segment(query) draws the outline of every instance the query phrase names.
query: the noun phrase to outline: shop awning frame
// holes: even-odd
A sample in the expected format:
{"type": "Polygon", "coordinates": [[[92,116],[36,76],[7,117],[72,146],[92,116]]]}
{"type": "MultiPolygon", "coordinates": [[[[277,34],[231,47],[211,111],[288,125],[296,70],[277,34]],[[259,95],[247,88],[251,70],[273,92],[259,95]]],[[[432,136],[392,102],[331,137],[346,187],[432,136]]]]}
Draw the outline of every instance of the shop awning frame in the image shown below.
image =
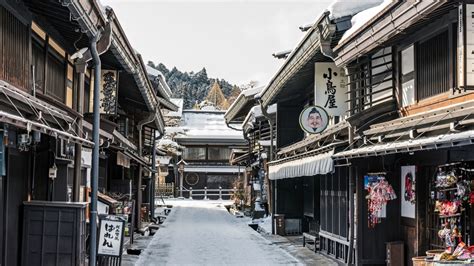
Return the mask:
{"type": "Polygon", "coordinates": [[[441,135],[422,138],[399,141],[373,145],[340,152],[334,155],[333,154],[333,159],[337,160],[357,158],[376,156],[380,156],[399,153],[408,153],[420,151],[436,150],[446,148],[460,147],[474,144],[474,130],[464,131],[465,132],[443,134],[441,135]]]}
{"type": "Polygon", "coordinates": [[[332,158],[334,153],[334,149],[328,151],[311,156],[300,158],[296,158],[293,160],[281,160],[272,162],[269,166],[269,180],[275,180],[286,179],[298,177],[319,175],[331,173],[334,171],[334,162],[332,158]]]}
{"type": "Polygon", "coordinates": [[[94,143],[90,141],[67,132],[54,128],[42,123],[26,119],[20,116],[14,115],[6,112],[0,111],[0,122],[1,122],[25,129],[28,131],[32,131],[32,130],[40,132],[54,137],[58,137],[67,140],[75,142],[83,145],[86,144],[93,147],[94,143]]]}

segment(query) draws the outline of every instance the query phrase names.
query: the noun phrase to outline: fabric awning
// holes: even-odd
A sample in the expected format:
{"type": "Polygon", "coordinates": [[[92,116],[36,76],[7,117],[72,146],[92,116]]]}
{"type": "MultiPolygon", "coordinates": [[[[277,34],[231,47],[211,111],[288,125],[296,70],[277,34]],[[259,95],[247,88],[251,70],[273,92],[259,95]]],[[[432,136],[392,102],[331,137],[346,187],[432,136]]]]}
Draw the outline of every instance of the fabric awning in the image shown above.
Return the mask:
{"type": "Polygon", "coordinates": [[[470,130],[468,131],[460,132],[416,139],[372,145],[346,151],[340,152],[334,155],[333,158],[337,160],[342,159],[358,158],[363,157],[376,156],[399,153],[408,153],[410,152],[432,150],[446,148],[459,147],[474,144],[474,130],[470,130]]]}
{"type": "Polygon", "coordinates": [[[295,159],[290,161],[283,159],[279,161],[272,162],[269,166],[269,179],[274,180],[290,178],[308,176],[312,176],[321,174],[325,174],[333,172],[334,166],[332,155],[334,154],[334,150],[331,151],[307,157],[295,159]]]}
{"type": "Polygon", "coordinates": [[[186,172],[190,172],[211,173],[243,173],[244,169],[243,167],[229,166],[224,167],[214,166],[190,166],[186,165],[184,168],[185,173],[186,172]]]}

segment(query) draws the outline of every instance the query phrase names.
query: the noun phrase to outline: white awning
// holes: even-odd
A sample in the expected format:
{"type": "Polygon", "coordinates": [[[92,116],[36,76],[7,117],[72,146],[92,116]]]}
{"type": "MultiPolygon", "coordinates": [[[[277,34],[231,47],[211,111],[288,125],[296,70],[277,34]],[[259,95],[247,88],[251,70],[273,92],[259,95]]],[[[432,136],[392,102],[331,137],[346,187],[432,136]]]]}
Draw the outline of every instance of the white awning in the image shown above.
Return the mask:
{"type": "Polygon", "coordinates": [[[334,150],[331,151],[308,157],[293,160],[289,161],[285,161],[285,159],[279,161],[273,162],[269,166],[269,179],[274,180],[289,178],[308,176],[312,176],[321,174],[325,174],[333,172],[334,166],[332,156],[334,154],[334,150]]]}
{"type": "Polygon", "coordinates": [[[445,148],[459,147],[474,144],[474,130],[467,131],[456,133],[451,133],[435,136],[394,142],[384,143],[368,146],[358,148],[346,151],[340,152],[334,155],[333,158],[337,160],[340,159],[346,159],[362,157],[376,156],[399,153],[406,153],[420,151],[433,150],[445,148]]]}
{"type": "Polygon", "coordinates": [[[186,172],[197,172],[216,173],[243,173],[245,169],[244,167],[238,167],[232,166],[228,167],[208,166],[190,166],[186,165],[184,168],[185,173],[186,172]]]}

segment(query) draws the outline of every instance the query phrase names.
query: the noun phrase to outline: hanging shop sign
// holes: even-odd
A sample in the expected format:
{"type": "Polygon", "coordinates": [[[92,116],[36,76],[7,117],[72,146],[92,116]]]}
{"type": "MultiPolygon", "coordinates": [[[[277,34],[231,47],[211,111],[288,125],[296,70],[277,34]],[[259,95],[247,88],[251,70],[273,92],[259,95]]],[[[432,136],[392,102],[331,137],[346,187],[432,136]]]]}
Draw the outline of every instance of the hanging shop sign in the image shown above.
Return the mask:
{"type": "Polygon", "coordinates": [[[304,131],[310,134],[315,134],[323,132],[327,127],[329,122],[329,118],[328,114],[325,109],[319,106],[313,105],[315,106],[309,106],[304,109],[300,114],[299,120],[300,126],[304,131]]]}
{"type": "Polygon", "coordinates": [[[130,158],[121,152],[117,152],[117,165],[127,168],[130,168],[130,158]]]}
{"type": "Polygon", "coordinates": [[[416,188],[416,166],[401,166],[401,189],[402,187],[401,196],[401,216],[409,218],[415,218],[416,188]]]}
{"type": "Polygon", "coordinates": [[[118,72],[113,70],[101,70],[100,93],[100,113],[103,114],[113,115],[117,114],[117,98],[118,76],[118,72]]]}
{"type": "Polygon", "coordinates": [[[342,116],[348,111],[346,88],[346,76],[343,68],[336,67],[336,65],[332,62],[319,62],[315,64],[315,86],[314,90],[315,100],[315,104],[324,107],[329,116],[342,116]]]}
{"type": "Polygon", "coordinates": [[[123,242],[124,228],[125,222],[121,217],[113,216],[106,216],[106,218],[100,220],[98,249],[97,254],[101,256],[120,257],[122,252],[123,242]]]}
{"type": "Polygon", "coordinates": [[[6,171],[5,154],[5,142],[4,140],[5,136],[5,131],[1,130],[3,131],[0,131],[0,176],[4,176],[6,175],[6,171]]]}
{"type": "Polygon", "coordinates": [[[382,218],[386,218],[386,206],[389,201],[396,199],[396,195],[392,187],[385,178],[385,174],[381,173],[372,173],[364,176],[364,186],[368,193],[367,197],[368,203],[368,228],[374,228],[376,224],[380,223],[382,218]]]}

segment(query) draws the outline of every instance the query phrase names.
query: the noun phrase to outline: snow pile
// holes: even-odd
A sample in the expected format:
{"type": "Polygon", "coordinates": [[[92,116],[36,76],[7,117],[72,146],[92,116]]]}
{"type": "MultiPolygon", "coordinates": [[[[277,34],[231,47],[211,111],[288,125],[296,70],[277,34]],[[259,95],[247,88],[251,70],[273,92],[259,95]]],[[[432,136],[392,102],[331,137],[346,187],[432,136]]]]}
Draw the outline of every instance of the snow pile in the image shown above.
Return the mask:
{"type": "Polygon", "coordinates": [[[256,219],[252,220],[253,225],[254,224],[258,224],[258,230],[260,233],[267,234],[271,234],[272,232],[272,217],[271,215],[267,215],[269,216],[260,219],[256,219]]]}
{"type": "Polygon", "coordinates": [[[355,15],[352,17],[351,21],[352,27],[346,31],[340,40],[339,43],[341,43],[364,25],[373,18],[385,8],[390,4],[392,3],[392,0],[385,0],[383,1],[373,1],[376,2],[381,2],[377,5],[369,8],[359,12],[355,15]]]}
{"type": "Polygon", "coordinates": [[[330,13],[330,19],[336,19],[341,17],[354,15],[360,12],[379,5],[385,0],[349,0],[351,1],[345,0],[336,0],[327,8],[330,13]]]}

